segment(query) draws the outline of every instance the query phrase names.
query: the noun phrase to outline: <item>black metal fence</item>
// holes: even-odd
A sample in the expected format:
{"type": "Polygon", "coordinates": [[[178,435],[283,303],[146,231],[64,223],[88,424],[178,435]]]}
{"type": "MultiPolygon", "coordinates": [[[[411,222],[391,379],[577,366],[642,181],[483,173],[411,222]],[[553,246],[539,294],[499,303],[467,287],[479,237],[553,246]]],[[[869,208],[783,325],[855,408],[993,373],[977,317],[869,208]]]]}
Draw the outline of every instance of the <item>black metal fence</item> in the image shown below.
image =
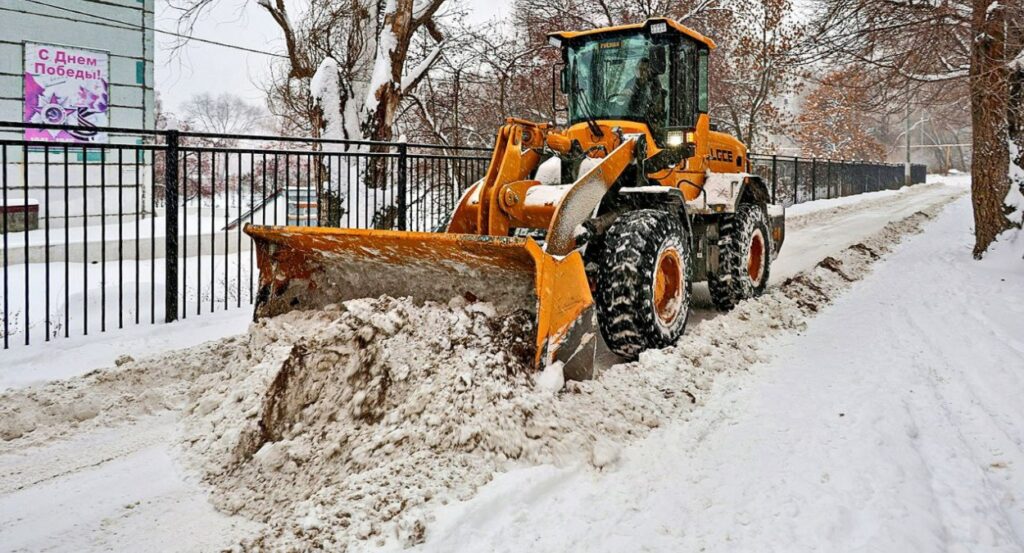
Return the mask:
{"type": "MultiPolygon", "coordinates": [[[[490,150],[474,148],[447,148],[434,145],[228,135],[110,128],[108,144],[25,141],[23,123],[0,123],[0,230],[3,235],[1,321],[4,348],[135,325],[168,322],[253,303],[257,278],[254,253],[241,230],[245,223],[431,230],[453,209],[462,192],[486,172],[490,150]]],[[[42,127],[58,132],[72,127],[42,127]]]]}
{"type": "MultiPolygon", "coordinates": [[[[806,158],[786,156],[750,154],[752,173],[759,174],[768,185],[774,201],[787,206],[810,201],[855,195],[863,193],[900,188],[905,185],[905,165],[853,161],[806,158]]],[[[911,182],[915,185],[926,181],[926,166],[914,164],[911,168],[911,182]]]]}
{"type": "MultiPolygon", "coordinates": [[[[0,178],[2,210],[2,329],[4,348],[135,325],[162,323],[249,305],[254,301],[258,277],[251,242],[240,232],[245,223],[432,231],[453,209],[464,191],[486,173],[491,150],[402,143],[386,143],[108,128],[108,144],[25,141],[22,123],[0,123],[0,178]]],[[[770,183],[777,198],[788,205],[819,198],[840,196],[902,186],[903,166],[752,156],[754,169],[770,183]]],[[[96,129],[44,126],[61,141],[60,131],[75,130],[85,134],[96,129]]],[[[914,166],[914,182],[924,182],[924,166],[914,166]]]]}

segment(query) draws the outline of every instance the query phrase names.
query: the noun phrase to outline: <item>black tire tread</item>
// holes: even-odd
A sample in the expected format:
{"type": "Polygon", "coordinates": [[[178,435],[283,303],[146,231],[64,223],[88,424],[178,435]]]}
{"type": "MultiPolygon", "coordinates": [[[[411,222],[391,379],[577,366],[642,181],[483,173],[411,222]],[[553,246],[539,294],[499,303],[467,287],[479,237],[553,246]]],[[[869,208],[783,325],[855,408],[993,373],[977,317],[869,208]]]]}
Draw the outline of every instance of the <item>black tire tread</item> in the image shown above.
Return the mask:
{"type": "Polygon", "coordinates": [[[603,337],[610,350],[621,356],[633,359],[644,349],[665,347],[675,342],[685,329],[691,290],[690,263],[686,231],[679,219],[664,210],[642,209],[625,213],[603,235],[601,256],[597,263],[599,284],[596,296],[600,314],[599,321],[603,337]],[[669,240],[676,240],[686,268],[683,312],[672,329],[667,330],[654,320],[652,278],[660,249],[669,240]]]}
{"type": "Polygon", "coordinates": [[[764,292],[770,275],[771,257],[770,252],[771,246],[766,214],[761,206],[742,204],[735,214],[724,215],[719,225],[719,265],[717,271],[709,271],[707,284],[712,301],[717,308],[724,311],[731,310],[742,300],[759,296],[764,292]],[[747,249],[751,235],[759,227],[765,240],[765,266],[760,285],[755,286],[748,276],[746,267],[747,249]]]}

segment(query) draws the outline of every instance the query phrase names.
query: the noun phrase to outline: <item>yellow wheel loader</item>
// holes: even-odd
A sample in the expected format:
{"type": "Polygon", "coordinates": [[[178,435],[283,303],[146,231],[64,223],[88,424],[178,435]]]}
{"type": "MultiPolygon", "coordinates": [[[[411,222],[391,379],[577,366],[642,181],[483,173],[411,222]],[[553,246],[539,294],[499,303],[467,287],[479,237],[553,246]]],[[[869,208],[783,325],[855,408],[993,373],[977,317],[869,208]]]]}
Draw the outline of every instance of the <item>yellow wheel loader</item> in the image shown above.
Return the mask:
{"type": "Polygon", "coordinates": [[[501,312],[527,312],[533,322],[534,367],[562,361],[568,378],[590,378],[600,333],[610,350],[633,359],[643,350],[671,345],[683,332],[688,316],[692,282],[707,281],[712,301],[724,310],[765,290],[771,264],[784,239],[784,209],[772,204],[766,185],[751,171],[746,147],[732,136],[713,130],[708,117],[708,60],[714,41],[670,19],[650,19],[646,23],[549,35],[550,44],[561,49],[564,64],[555,86],[567,96],[568,128],[510,118],[500,129],[486,176],[466,190],[444,226],[435,233],[330,228],[247,226],[245,230],[255,241],[261,278],[255,317],[270,316],[294,309],[313,309],[348,299],[384,295],[445,302],[457,296],[494,303],[501,312]]]}

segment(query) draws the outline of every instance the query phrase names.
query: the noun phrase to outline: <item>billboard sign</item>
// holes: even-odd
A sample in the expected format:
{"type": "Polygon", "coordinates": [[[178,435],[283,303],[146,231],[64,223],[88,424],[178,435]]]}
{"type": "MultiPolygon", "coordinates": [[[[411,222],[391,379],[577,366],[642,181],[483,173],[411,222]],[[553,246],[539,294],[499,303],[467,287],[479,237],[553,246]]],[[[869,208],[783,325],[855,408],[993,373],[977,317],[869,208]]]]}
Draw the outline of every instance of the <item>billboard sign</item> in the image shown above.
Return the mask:
{"type": "MultiPolygon", "coordinates": [[[[101,51],[44,44],[24,43],[24,122],[89,127],[104,127],[109,125],[109,53],[101,51]]],[[[26,140],[53,142],[107,143],[107,134],[96,130],[71,130],[25,129],[26,140]]]]}

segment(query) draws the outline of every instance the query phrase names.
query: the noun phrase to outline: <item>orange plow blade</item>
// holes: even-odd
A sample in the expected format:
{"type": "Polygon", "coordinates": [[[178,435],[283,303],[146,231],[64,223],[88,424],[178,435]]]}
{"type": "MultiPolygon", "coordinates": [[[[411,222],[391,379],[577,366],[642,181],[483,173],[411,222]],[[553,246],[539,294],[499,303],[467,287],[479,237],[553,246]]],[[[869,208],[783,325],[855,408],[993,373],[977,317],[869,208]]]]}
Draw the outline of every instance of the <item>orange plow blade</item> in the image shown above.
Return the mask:
{"type": "Polygon", "coordinates": [[[267,317],[293,310],[315,309],[350,299],[381,296],[408,297],[419,303],[427,300],[445,303],[457,296],[493,303],[500,313],[527,312],[533,317],[536,343],[534,366],[539,368],[556,361],[564,362],[566,377],[583,378],[591,377],[597,338],[595,310],[581,255],[577,251],[563,257],[548,256],[533,239],[457,234],[307,227],[276,227],[247,225],[244,230],[254,239],[260,276],[255,318],[267,317]]]}

